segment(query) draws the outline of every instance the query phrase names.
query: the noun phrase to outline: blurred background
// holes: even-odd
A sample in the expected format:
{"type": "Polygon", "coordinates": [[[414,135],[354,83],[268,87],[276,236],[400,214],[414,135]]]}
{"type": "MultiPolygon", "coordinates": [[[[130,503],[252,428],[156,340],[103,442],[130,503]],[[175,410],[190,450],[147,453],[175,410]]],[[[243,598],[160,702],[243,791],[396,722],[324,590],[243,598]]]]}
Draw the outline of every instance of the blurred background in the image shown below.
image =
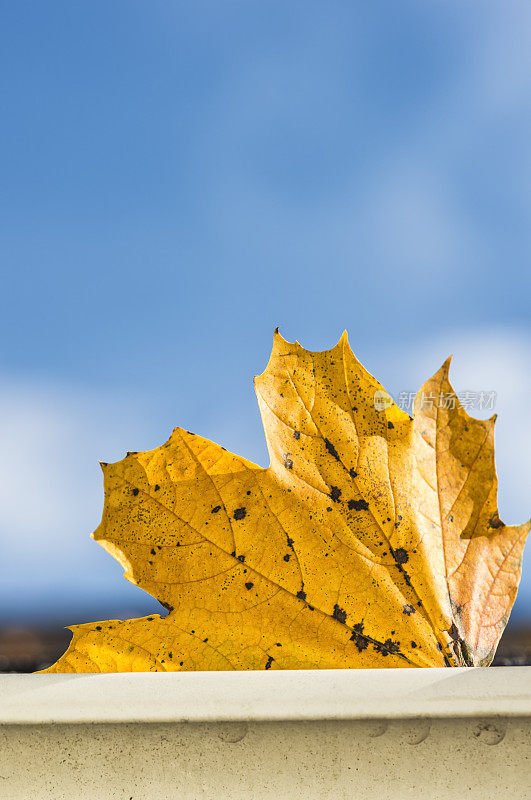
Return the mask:
{"type": "MultiPolygon", "coordinates": [[[[51,4],[0,1],[2,178],[0,184],[2,279],[0,327],[0,668],[30,669],[54,659],[68,638],[63,625],[103,618],[138,616],[162,610],[155,600],[123,579],[121,567],[88,536],[100,521],[103,496],[99,460],[116,461],[127,451],[158,447],[176,424],[215,440],[264,466],[268,461],[251,378],[266,367],[274,327],[311,350],[331,347],[347,327],[353,351],[394,396],[415,391],[452,352],[455,390],[475,395],[474,416],[497,414],[497,454],[501,518],[511,524],[530,517],[529,484],[531,365],[530,293],[531,185],[531,5],[525,0],[388,2],[237,0],[214,2],[59,0],[51,4]],[[495,393],[494,407],[478,408],[480,392],[495,393]]],[[[531,550],[528,546],[522,583],[503,647],[517,650],[531,625],[531,550]]]]}

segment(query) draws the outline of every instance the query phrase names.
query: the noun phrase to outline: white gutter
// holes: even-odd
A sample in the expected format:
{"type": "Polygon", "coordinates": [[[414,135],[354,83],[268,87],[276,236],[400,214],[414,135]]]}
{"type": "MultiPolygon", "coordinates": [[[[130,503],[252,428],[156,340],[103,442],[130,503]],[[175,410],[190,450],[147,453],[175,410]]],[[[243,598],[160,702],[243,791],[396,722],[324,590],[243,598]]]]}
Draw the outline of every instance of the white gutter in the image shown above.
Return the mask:
{"type": "Polygon", "coordinates": [[[63,800],[69,798],[144,800],[201,800],[235,798],[249,800],[329,800],[443,798],[481,800],[509,791],[511,800],[531,798],[531,668],[527,667],[485,668],[177,673],[126,673],[95,675],[0,675],[0,800],[63,800]]]}
{"type": "Polygon", "coordinates": [[[177,722],[354,719],[436,717],[516,716],[531,715],[531,667],[465,668],[362,670],[199,672],[147,673],[117,673],[92,675],[0,675],[0,722],[14,724],[80,723],[95,722],[177,722]]]}

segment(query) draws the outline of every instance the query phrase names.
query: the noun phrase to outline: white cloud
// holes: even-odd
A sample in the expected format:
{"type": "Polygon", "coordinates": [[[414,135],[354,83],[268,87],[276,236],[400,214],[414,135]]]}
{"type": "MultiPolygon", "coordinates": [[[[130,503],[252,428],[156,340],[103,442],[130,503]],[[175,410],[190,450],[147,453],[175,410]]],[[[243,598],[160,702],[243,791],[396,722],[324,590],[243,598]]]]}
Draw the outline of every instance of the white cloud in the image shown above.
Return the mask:
{"type": "MultiPolygon", "coordinates": [[[[142,607],[144,594],[123,580],[121,568],[88,536],[100,521],[103,497],[99,459],[111,461],[122,457],[127,446],[148,438],[145,434],[144,415],[129,400],[107,393],[87,393],[63,386],[16,380],[4,380],[0,388],[0,447],[2,454],[0,465],[0,616],[7,619],[24,614],[30,619],[42,615],[46,607],[53,616],[66,607],[103,607],[106,599],[112,597],[116,608],[142,607]]],[[[146,614],[154,604],[146,597],[146,614]]]]}

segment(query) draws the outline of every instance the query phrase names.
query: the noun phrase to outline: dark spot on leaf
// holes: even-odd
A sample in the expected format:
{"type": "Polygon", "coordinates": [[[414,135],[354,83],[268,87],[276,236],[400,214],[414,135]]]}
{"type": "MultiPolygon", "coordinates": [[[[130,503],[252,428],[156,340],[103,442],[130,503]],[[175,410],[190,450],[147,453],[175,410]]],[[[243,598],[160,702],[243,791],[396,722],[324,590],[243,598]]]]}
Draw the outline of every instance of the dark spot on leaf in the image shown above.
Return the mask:
{"type": "Polygon", "coordinates": [[[355,470],[354,468],[350,468],[349,471],[350,476],[354,479],[358,476],[358,474],[355,470]]]}
{"type": "Polygon", "coordinates": [[[285,554],[283,558],[283,559],[285,562],[289,562],[291,555],[289,554],[285,554]]]}
{"type": "Polygon", "coordinates": [[[338,462],[340,459],[339,455],[334,445],[327,439],[329,438],[325,438],[324,441],[327,450],[338,462]]]}
{"type": "Polygon", "coordinates": [[[164,602],[165,601],[160,601],[162,606],[169,612],[171,613],[174,609],[174,607],[168,603],[164,602]]]}
{"type": "Polygon", "coordinates": [[[150,552],[151,552],[152,555],[156,555],[156,551],[153,547],[150,552]]]}
{"type": "Polygon", "coordinates": [[[242,564],[245,560],[245,555],[241,555],[237,556],[237,558],[242,564]]]}
{"type": "Polygon", "coordinates": [[[334,606],[333,617],[337,620],[342,623],[345,623],[347,615],[346,611],[341,608],[336,604],[334,606]]]}
{"type": "Polygon", "coordinates": [[[158,491],[160,490],[160,486],[159,484],[155,484],[154,489],[154,491],[158,491]]]}
{"type": "Polygon", "coordinates": [[[395,550],[390,550],[397,564],[403,564],[408,562],[409,558],[407,551],[403,548],[398,548],[395,550]]]}
{"type": "Polygon", "coordinates": [[[331,486],[330,497],[334,502],[339,502],[339,501],[341,494],[341,489],[335,486],[331,486]]]}
{"type": "Polygon", "coordinates": [[[136,496],[139,494],[139,489],[135,487],[136,488],[133,488],[132,493],[135,497],[136,496]]]}
{"type": "Polygon", "coordinates": [[[417,643],[415,641],[411,641],[411,643],[410,643],[412,648],[416,648],[417,647],[417,643]]]}
{"type": "Polygon", "coordinates": [[[332,511],[332,507],[328,506],[326,509],[327,512],[331,512],[332,511]]]}
{"type": "Polygon", "coordinates": [[[254,584],[251,582],[247,582],[246,581],[245,586],[247,590],[251,590],[252,589],[254,584]]]}
{"type": "Polygon", "coordinates": [[[265,670],[269,670],[274,660],[272,656],[269,655],[265,666],[265,670]]]}
{"type": "Polygon", "coordinates": [[[96,630],[99,631],[103,630],[102,629],[102,626],[98,625],[97,627],[96,625],[96,630]]]}
{"type": "Polygon", "coordinates": [[[287,543],[290,548],[294,548],[293,547],[294,540],[288,536],[287,539],[287,543]]]}
{"type": "Polygon", "coordinates": [[[307,596],[305,591],[301,589],[297,593],[297,598],[301,599],[302,600],[306,600],[306,596],[307,596]]]}
{"type": "Polygon", "coordinates": [[[350,640],[354,642],[359,652],[361,652],[367,648],[369,643],[367,637],[363,635],[364,625],[361,621],[353,626],[353,632],[350,638],[350,640]]]}
{"type": "Polygon", "coordinates": [[[285,453],[284,456],[284,467],[289,470],[293,469],[293,461],[290,453],[285,453]]]}
{"type": "Polygon", "coordinates": [[[152,616],[150,617],[148,617],[147,620],[149,621],[153,621],[154,619],[154,617],[152,616]]]}
{"type": "Polygon", "coordinates": [[[348,501],[348,506],[349,510],[366,510],[370,507],[364,499],[356,500],[352,499],[348,501]]]}
{"type": "Polygon", "coordinates": [[[399,643],[392,640],[389,638],[382,642],[374,642],[374,650],[378,653],[385,657],[389,654],[399,653],[399,643]]]}
{"type": "Polygon", "coordinates": [[[499,517],[500,516],[496,513],[491,516],[491,517],[488,524],[491,528],[495,529],[499,528],[504,527],[504,524],[499,517]]]}
{"type": "Polygon", "coordinates": [[[221,506],[220,505],[216,505],[211,511],[212,514],[217,513],[221,510],[221,506]]]}
{"type": "Polygon", "coordinates": [[[234,519],[237,520],[241,520],[245,518],[247,512],[245,507],[241,507],[234,510],[234,519]]]}
{"type": "Polygon", "coordinates": [[[387,424],[388,429],[394,429],[394,424],[390,421],[388,421],[387,424]]]}
{"type": "Polygon", "coordinates": [[[414,606],[410,604],[407,604],[403,606],[403,613],[408,616],[409,616],[416,612],[414,606]]]}
{"type": "Polygon", "coordinates": [[[300,433],[299,431],[295,431],[294,430],[293,435],[296,440],[299,440],[300,438],[300,433]]]}

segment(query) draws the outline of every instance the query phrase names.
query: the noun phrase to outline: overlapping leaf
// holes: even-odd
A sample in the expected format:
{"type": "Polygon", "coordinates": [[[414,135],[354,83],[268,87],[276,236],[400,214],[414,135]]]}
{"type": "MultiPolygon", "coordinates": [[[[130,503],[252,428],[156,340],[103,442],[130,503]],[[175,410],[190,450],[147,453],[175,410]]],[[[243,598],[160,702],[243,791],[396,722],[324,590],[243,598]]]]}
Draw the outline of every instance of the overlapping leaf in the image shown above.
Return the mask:
{"type": "MultiPolygon", "coordinates": [[[[345,334],[332,350],[312,353],[276,334],[269,365],[254,382],[272,463],[264,470],[201,437],[177,428],[164,445],[150,452],[130,453],[119,463],[104,465],[105,501],[103,520],[93,536],[124,565],[126,577],[160,600],[168,615],[74,626],[69,650],[49,671],[213,670],[393,667],[475,665],[490,663],[516,595],[522,554],[529,525],[505,526],[497,515],[493,436],[494,420],[473,420],[459,404],[447,408],[438,403],[419,403],[413,419],[393,403],[375,403],[375,393],[384,390],[354,357],[345,334]]],[[[447,362],[422,389],[423,396],[436,398],[451,391],[447,362]]]]}

